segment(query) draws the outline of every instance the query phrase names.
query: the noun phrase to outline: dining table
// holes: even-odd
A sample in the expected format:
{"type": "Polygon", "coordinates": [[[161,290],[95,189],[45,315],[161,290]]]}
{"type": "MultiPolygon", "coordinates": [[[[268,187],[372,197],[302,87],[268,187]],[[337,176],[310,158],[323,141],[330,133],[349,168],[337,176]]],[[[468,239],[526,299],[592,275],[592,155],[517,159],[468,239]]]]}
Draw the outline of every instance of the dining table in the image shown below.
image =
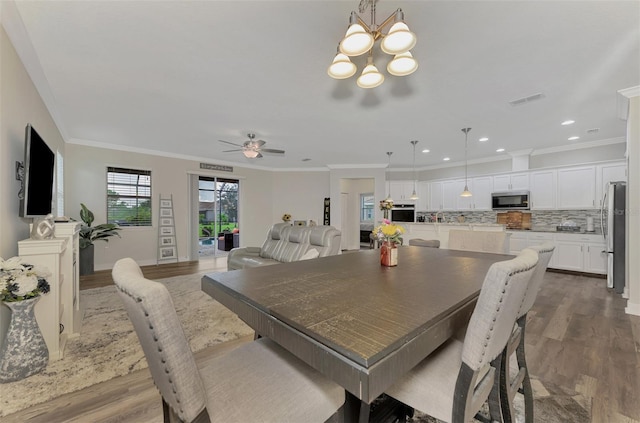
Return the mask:
{"type": "Polygon", "coordinates": [[[465,328],[472,313],[487,271],[496,262],[513,259],[511,255],[411,246],[399,247],[397,267],[381,266],[379,250],[364,250],[308,260],[208,274],[202,277],[202,290],[234,313],[261,336],[269,338],[345,389],[348,404],[345,421],[367,421],[370,404],[402,376],[460,330],[465,328]]]}

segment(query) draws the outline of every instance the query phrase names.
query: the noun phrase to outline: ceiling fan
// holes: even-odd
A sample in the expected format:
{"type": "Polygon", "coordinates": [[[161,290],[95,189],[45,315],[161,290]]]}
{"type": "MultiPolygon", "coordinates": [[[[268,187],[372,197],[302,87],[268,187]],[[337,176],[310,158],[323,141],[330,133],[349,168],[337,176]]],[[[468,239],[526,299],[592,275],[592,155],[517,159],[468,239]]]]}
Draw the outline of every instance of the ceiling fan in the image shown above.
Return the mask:
{"type": "Polygon", "coordinates": [[[223,151],[224,152],[229,152],[242,151],[245,157],[252,159],[255,158],[259,158],[263,157],[261,153],[284,154],[285,152],[284,150],[265,148],[261,148],[266,142],[262,140],[255,140],[255,133],[248,133],[247,135],[249,139],[242,144],[238,144],[222,140],[219,140],[220,142],[236,146],[241,148],[236,149],[223,151]]]}

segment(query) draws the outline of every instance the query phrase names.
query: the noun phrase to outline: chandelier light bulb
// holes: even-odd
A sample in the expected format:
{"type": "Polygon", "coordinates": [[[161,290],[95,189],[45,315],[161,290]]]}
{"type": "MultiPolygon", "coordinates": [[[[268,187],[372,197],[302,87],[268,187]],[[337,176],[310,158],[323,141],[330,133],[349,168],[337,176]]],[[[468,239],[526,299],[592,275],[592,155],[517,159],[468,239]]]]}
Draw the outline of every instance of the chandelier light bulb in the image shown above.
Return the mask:
{"type": "Polygon", "coordinates": [[[345,79],[350,77],[354,75],[357,70],[356,65],[351,62],[348,56],[342,53],[337,53],[332,63],[328,69],[328,75],[335,79],[345,79]]]}
{"type": "Polygon", "coordinates": [[[384,75],[380,73],[374,64],[371,57],[369,57],[367,66],[364,69],[361,75],[357,80],[357,85],[362,88],[368,89],[370,88],[374,88],[380,85],[384,82],[384,75]]]}
{"type": "Polygon", "coordinates": [[[407,51],[396,55],[393,60],[391,60],[387,66],[387,70],[391,75],[398,76],[405,76],[409,75],[414,72],[418,68],[418,64],[416,60],[412,56],[411,52],[407,51]]]}
{"type": "Polygon", "coordinates": [[[385,53],[393,55],[403,53],[411,49],[415,46],[417,39],[414,33],[412,33],[404,22],[396,22],[390,29],[388,34],[384,38],[381,44],[381,48],[385,53]]]}

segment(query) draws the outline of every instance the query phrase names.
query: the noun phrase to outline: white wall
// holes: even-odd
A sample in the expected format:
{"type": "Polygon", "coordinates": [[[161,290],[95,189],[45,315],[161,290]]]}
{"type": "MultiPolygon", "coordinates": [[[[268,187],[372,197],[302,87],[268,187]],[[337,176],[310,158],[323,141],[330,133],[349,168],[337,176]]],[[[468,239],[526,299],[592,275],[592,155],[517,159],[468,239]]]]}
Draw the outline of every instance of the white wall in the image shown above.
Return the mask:
{"type": "Polygon", "coordinates": [[[285,171],[273,172],[272,179],[272,198],[278,201],[271,201],[271,219],[273,223],[281,221],[282,215],[286,213],[291,214],[292,220],[313,220],[319,225],[323,225],[323,216],[324,198],[330,197],[329,184],[329,175],[328,171],[301,172],[285,171]]]}
{"type": "Polygon", "coordinates": [[[189,260],[191,232],[196,233],[190,222],[189,209],[190,174],[236,178],[240,179],[240,245],[262,245],[267,229],[275,222],[273,214],[273,172],[235,167],[233,173],[221,172],[210,172],[199,169],[199,162],[153,155],[121,151],[73,144],[68,144],[65,162],[65,208],[68,215],[79,220],[80,203],[84,203],[96,216],[95,224],[106,223],[106,170],[108,166],[150,170],[152,175],[152,199],[153,226],[146,228],[124,228],[121,232],[122,238],[110,238],[109,243],[97,242],[95,249],[95,266],[96,270],[109,269],[121,257],[131,257],[143,265],[156,263],[157,253],[157,230],[158,197],[161,193],[164,198],[173,195],[178,254],[181,261],[189,260]]]}
{"type": "Polygon", "coordinates": [[[640,263],[638,259],[640,255],[640,134],[640,87],[636,87],[634,91],[635,96],[630,99],[628,121],[627,141],[628,151],[627,220],[627,252],[626,256],[627,276],[626,281],[629,295],[626,309],[627,313],[640,316],[640,263]]]}

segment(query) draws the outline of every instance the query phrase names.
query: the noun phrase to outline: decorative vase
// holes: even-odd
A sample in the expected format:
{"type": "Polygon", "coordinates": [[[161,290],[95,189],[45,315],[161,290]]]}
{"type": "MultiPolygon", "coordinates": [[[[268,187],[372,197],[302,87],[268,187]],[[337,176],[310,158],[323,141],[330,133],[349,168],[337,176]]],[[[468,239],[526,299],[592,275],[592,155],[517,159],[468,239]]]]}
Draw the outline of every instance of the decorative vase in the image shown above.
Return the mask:
{"type": "Polygon", "coordinates": [[[80,248],[79,273],[81,275],[89,275],[94,273],[94,244],[91,244],[83,248],[80,248]]]}
{"type": "Polygon", "coordinates": [[[383,215],[384,219],[388,219],[389,217],[389,211],[388,209],[384,209],[383,211],[383,215]]]}
{"type": "Polygon", "coordinates": [[[35,317],[34,307],[41,297],[36,297],[25,300],[5,303],[11,310],[11,316],[7,333],[0,352],[0,383],[12,382],[28,377],[45,369],[48,363],[49,356],[48,349],[35,317]]]}
{"type": "Polygon", "coordinates": [[[398,250],[397,245],[393,242],[385,241],[382,245],[380,250],[381,258],[381,265],[389,267],[397,266],[398,262],[398,250]]]}

